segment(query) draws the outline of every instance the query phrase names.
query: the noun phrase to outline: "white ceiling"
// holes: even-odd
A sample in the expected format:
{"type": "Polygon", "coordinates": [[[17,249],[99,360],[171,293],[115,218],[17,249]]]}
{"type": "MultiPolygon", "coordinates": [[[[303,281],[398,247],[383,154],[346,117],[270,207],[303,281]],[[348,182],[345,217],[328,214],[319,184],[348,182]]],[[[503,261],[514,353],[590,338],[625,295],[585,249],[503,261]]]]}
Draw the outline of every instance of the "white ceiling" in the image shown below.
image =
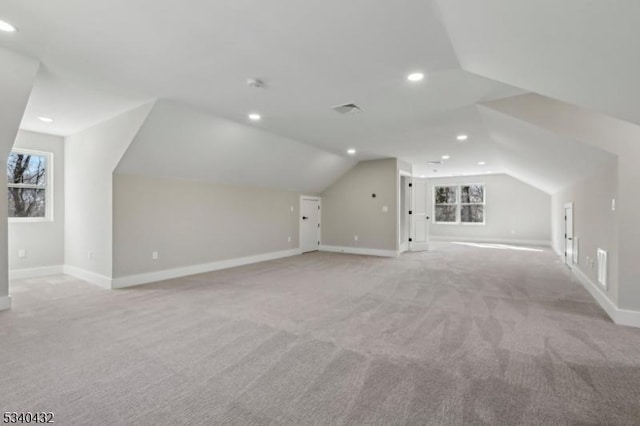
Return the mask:
{"type": "Polygon", "coordinates": [[[312,194],[319,193],[355,164],[353,159],[331,153],[273,134],[210,115],[171,101],[157,101],[116,168],[116,173],[175,178],[269,188],[276,188],[312,194]]]}
{"type": "MultiPolygon", "coordinates": [[[[435,176],[508,172],[549,191],[567,184],[572,177],[554,163],[528,165],[528,156],[538,143],[529,130],[517,129],[512,119],[500,119],[476,105],[533,91],[640,123],[640,86],[635,81],[640,72],[638,25],[640,1],[600,2],[577,0],[476,0],[472,2],[460,0],[366,0],[307,2],[292,0],[214,2],[197,0],[185,3],[147,0],[115,0],[91,3],[85,0],[4,0],[0,5],[0,16],[21,28],[17,35],[0,34],[0,45],[34,56],[43,62],[21,127],[61,135],[71,134],[151,99],[166,99],[210,113],[212,122],[224,118],[339,155],[347,162],[346,148],[356,148],[356,160],[395,157],[413,163],[416,175],[435,176]],[[355,115],[339,115],[329,107],[348,102],[358,103],[365,111],[355,115]],[[253,90],[244,84],[249,77],[263,78],[267,87],[253,90]],[[423,82],[409,83],[405,75],[418,70],[428,74],[423,82]],[[256,124],[246,121],[247,112],[260,112],[264,119],[256,124]],[[425,164],[446,154],[453,157],[438,167],[425,164]],[[37,120],[40,115],[53,116],[56,122],[48,126],[37,120]],[[460,144],[454,137],[460,133],[470,134],[469,140],[460,144]],[[513,143],[524,144],[522,149],[513,149],[513,143]]],[[[251,174],[249,151],[243,158],[229,157],[227,164],[251,174]]]]}
{"type": "Polygon", "coordinates": [[[640,85],[637,80],[640,73],[640,1],[631,0],[437,0],[462,67],[466,70],[534,92],[605,113],[640,125],[640,85]]]}
{"type": "Polygon", "coordinates": [[[556,193],[568,184],[578,181],[592,170],[599,168],[607,161],[614,159],[614,155],[585,143],[555,134],[543,128],[498,111],[487,106],[478,106],[479,110],[492,138],[496,143],[499,154],[505,167],[505,172],[531,185],[551,194],[556,193]]]}
{"type": "Polygon", "coordinates": [[[93,88],[89,85],[83,86],[55,75],[44,67],[41,67],[35,81],[20,128],[27,130],[64,136],[76,133],[81,130],[104,121],[142,104],[145,103],[144,99],[114,93],[93,88]],[[54,123],[44,123],[38,117],[56,118],[54,123]]]}
{"type": "MultiPolygon", "coordinates": [[[[76,132],[153,98],[166,98],[202,108],[212,114],[245,123],[248,111],[260,111],[264,120],[255,126],[343,155],[349,146],[358,149],[358,160],[394,156],[406,150],[415,152],[416,139],[426,148],[433,141],[423,122],[431,115],[522,92],[521,90],[460,70],[447,33],[431,1],[407,0],[400,3],[377,0],[302,2],[295,0],[214,2],[197,0],[185,8],[183,3],[146,0],[115,0],[100,3],[75,0],[44,2],[36,0],[4,0],[0,6],[0,16],[20,26],[20,33],[0,39],[1,44],[40,58],[46,69],[40,74],[22,125],[26,129],[65,135],[76,132]],[[357,102],[365,111],[358,116],[341,116],[329,108],[347,102],[357,102]],[[407,73],[417,70],[427,73],[425,81],[412,84],[406,80],[407,73]],[[249,89],[244,82],[250,77],[265,79],[265,89],[249,89]],[[54,124],[46,125],[36,118],[43,115],[55,118],[54,124]],[[412,138],[401,138],[403,132],[412,138]]],[[[475,127],[475,121],[451,123],[447,135],[440,134],[437,139],[452,138],[461,130],[475,127]]],[[[425,161],[433,154],[427,150],[409,157],[425,161]]]]}

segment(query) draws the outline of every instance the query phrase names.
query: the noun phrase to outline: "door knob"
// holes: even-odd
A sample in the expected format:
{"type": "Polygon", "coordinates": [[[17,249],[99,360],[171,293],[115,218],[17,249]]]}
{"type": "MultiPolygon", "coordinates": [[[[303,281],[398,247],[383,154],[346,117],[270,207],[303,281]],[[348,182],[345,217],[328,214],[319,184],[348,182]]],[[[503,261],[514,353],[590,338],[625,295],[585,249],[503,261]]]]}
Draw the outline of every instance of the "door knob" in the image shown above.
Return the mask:
{"type": "Polygon", "coordinates": [[[307,216],[303,216],[302,218],[303,220],[307,220],[309,218],[307,216]]]}

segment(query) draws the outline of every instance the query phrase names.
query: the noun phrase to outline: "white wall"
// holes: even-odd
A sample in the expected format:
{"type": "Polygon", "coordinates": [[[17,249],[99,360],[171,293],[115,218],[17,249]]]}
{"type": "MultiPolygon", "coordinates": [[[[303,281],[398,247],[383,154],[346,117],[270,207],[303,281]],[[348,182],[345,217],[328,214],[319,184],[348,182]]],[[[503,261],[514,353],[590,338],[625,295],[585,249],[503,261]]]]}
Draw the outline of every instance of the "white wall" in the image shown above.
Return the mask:
{"type": "MultiPolygon", "coordinates": [[[[7,159],[15,140],[19,127],[39,65],[37,61],[0,47],[0,100],[0,158],[7,159]]],[[[2,172],[0,179],[0,185],[3,189],[3,194],[0,198],[0,222],[5,223],[0,228],[0,310],[10,308],[10,300],[8,296],[8,235],[7,217],[8,207],[8,200],[6,187],[7,183],[6,173],[2,172]]]]}
{"type": "Polygon", "coordinates": [[[321,243],[326,246],[349,247],[363,249],[374,249],[396,251],[399,245],[398,236],[398,193],[399,179],[396,159],[362,161],[322,193],[322,220],[321,243]],[[389,211],[383,212],[382,207],[387,206],[389,211]],[[357,234],[358,241],[353,240],[357,234]],[[375,193],[376,197],[371,196],[375,193]]]}
{"type": "Polygon", "coordinates": [[[120,277],[208,263],[299,248],[299,193],[185,180],[114,174],[114,277],[120,277]],[[152,251],[158,251],[158,260],[152,259],[152,251]]]}
{"type": "Polygon", "coordinates": [[[603,291],[614,303],[618,304],[618,224],[616,218],[616,212],[612,211],[612,199],[617,198],[617,161],[614,160],[597,170],[588,178],[569,186],[552,197],[553,235],[554,249],[559,255],[563,255],[564,249],[564,204],[572,202],[573,206],[574,241],[578,241],[578,264],[571,267],[577,267],[595,283],[597,283],[597,264],[589,265],[586,258],[597,259],[597,248],[605,249],[608,253],[608,288],[603,291]]]}
{"type": "Polygon", "coordinates": [[[79,133],[66,138],[65,156],[65,264],[104,277],[112,277],[112,204],[113,196],[112,191],[113,171],[151,109],[151,105],[144,105],[79,133]]]}
{"type": "MultiPolygon", "coordinates": [[[[637,195],[637,187],[640,180],[640,168],[637,163],[640,156],[640,126],[535,94],[528,94],[489,103],[491,107],[556,133],[606,151],[617,156],[617,207],[614,218],[618,226],[618,239],[617,264],[609,265],[611,270],[617,267],[618,279],[618,308],[640,312],[640,263],[637,256],[640,251],[640,226],[638,226],[638,213],[640,209],[640,199],[637,195]]],[[[597,169],[586,169],[585,178],[598,171],[597,169]]]]}
{"type": "Polygon", "coordinates": [[[53,220],[36,222],[22,222],[14,220],[9,223],[9,270],[14,270],[63,265],[64,261],[64,141],[62,137],[20,130],[18,134],[13,148],[41,151],[52,154],[53,164],[49,171],[53,170],[53,175],[50,181],[53,185],[53,200],[47,200],[53,203],[53,220]],[[26,249],[26,258],[18,258],[18,249],[26,249]]]}
{"type": "Polygon", "coordinates": [[[490,175],[470,176],[433,179],[427,179],[429,212],[432,219],[429,226],[430,238],[436,240],[465,239],[469,241],[501,241],[522,242],[551,245],[551,196],[544,192],[506,174],[494,174],[490,175]],[[485,225],[441,224],[435,224],[433,220],[433,187],[438,185],[476,183],[485,185],[485,225]]]}

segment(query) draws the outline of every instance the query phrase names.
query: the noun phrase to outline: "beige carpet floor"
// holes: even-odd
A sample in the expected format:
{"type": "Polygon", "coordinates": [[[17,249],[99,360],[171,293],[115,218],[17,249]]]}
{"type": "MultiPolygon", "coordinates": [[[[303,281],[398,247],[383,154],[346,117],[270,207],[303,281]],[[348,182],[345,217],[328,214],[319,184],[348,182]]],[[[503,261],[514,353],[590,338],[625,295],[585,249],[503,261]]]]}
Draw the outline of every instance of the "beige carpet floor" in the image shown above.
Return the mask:
{"type": "Polygon", "coordinates": [[[553,253],[547,250],[537,251],[442,245],[430,252],[410,254],[394,259],[324,253],[315,253],[122,290],[104,291],[64,275],[12,282],[14,309],[0,313],[0,411],[54,411],[57,425],[183,424],[355,424],[566,425],[640,424],[640,330],[614,325],[553,253]]]}

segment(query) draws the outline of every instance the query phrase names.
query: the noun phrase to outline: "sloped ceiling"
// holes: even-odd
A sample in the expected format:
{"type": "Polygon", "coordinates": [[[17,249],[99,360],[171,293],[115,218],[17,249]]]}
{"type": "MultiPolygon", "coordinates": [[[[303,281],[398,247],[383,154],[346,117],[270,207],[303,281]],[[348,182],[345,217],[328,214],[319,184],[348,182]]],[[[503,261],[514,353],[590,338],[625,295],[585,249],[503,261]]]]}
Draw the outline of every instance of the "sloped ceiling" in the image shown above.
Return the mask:
{"type": "Polygon", "coordinates": [[[614,159],[615,155],[577,140],[562,136],[518,118],[495,110],[487,106],[478,106],[479,111],[486,125],[491,137],[496,143],[498,152],[507,173],[521,180],[550,194],[556,193],[569,184],[579,180],[601,166],[607,161],[614,159]]]}
{"type": "Polygon", "coordinates": [[[569,126],[536,121],[534,116],[515,112],[517,104],[507,101],[533,92],[640,124],[639,46],[640,1],[534,0],[405,0],[398,2],[371,0],[304,2],[293,0],[215,2],[200,0],[188,3],[145,0],[112,0],[108,2],[5,0],[0,6],[0,16],[21,27],[18,34],[0,37],[0,45],[35,57],[43,63],[22,124],[24,128],[67,135],[150,99],[171,99],[158,103],[119,167],[121,171],[320,192],[334,178],[357,160],[393,157],[412,163],[416,175],[433,176],[507,172],[549,192],[567,185],[602,159],[602,153],[580,146],[585,140],[562,131],[569,126]],[[338,115],[329,107],[355,101],[364,111],[354,115],[338,115]],[[427,74],[424,82],[409,83],[405,75],[418,70],[427,74]],[[267,82],[263,89],[250,89],[244,82],[254,76],[267,82]],[[188,148],[187,165],[176,171],[175,160],[188,148]],[[54,115],[55,123],[47,126],[37,120],[38,115],[54,115]],[[247,113],[257,111],[263,115],[261,122],[248,122],[247,113]],[[539,158],[542,146],[554,153],[553,159],[539,158]],[[441,159],[444,154],[452,157],[434,168],[426,162],[441,159]],[[455,140],[461,132],[470,136],[463,144],[455,140]],[[358,149],[355,158],[345,155],[347,148],[358,149]]]}
{"type": "Polygon", "coordinates": [[[179,103],[168,101],[158,101],[116,168],[116,173],[176,178],[283,189],[313,193],[320,192],[355,164],[355,160],[327,152],[274,134],[210,115],[179,103]]]}
{"type": "Polygon", "coordinates": [[[640,2],[633,0],[599,1],[575,0],[438,0],[438,4],[462,68],[480,75],[567,102],[605,113],[640,125],[640,85],[637,80],[640,73],[640,37],[638,33],[640,22],[640,2]]]}
{"type": "MultiPolygon", "coordinates": [[[[0,47],[0,92],[2,101],[0,104],[0,149],[5,158],[9,155],[14,140],[18,132],[20,120],[23,115],[39,65],[37,61],[4,48],[0,47]]],[[[6,199],[2,201],[6,204],[6,199]]]]}

